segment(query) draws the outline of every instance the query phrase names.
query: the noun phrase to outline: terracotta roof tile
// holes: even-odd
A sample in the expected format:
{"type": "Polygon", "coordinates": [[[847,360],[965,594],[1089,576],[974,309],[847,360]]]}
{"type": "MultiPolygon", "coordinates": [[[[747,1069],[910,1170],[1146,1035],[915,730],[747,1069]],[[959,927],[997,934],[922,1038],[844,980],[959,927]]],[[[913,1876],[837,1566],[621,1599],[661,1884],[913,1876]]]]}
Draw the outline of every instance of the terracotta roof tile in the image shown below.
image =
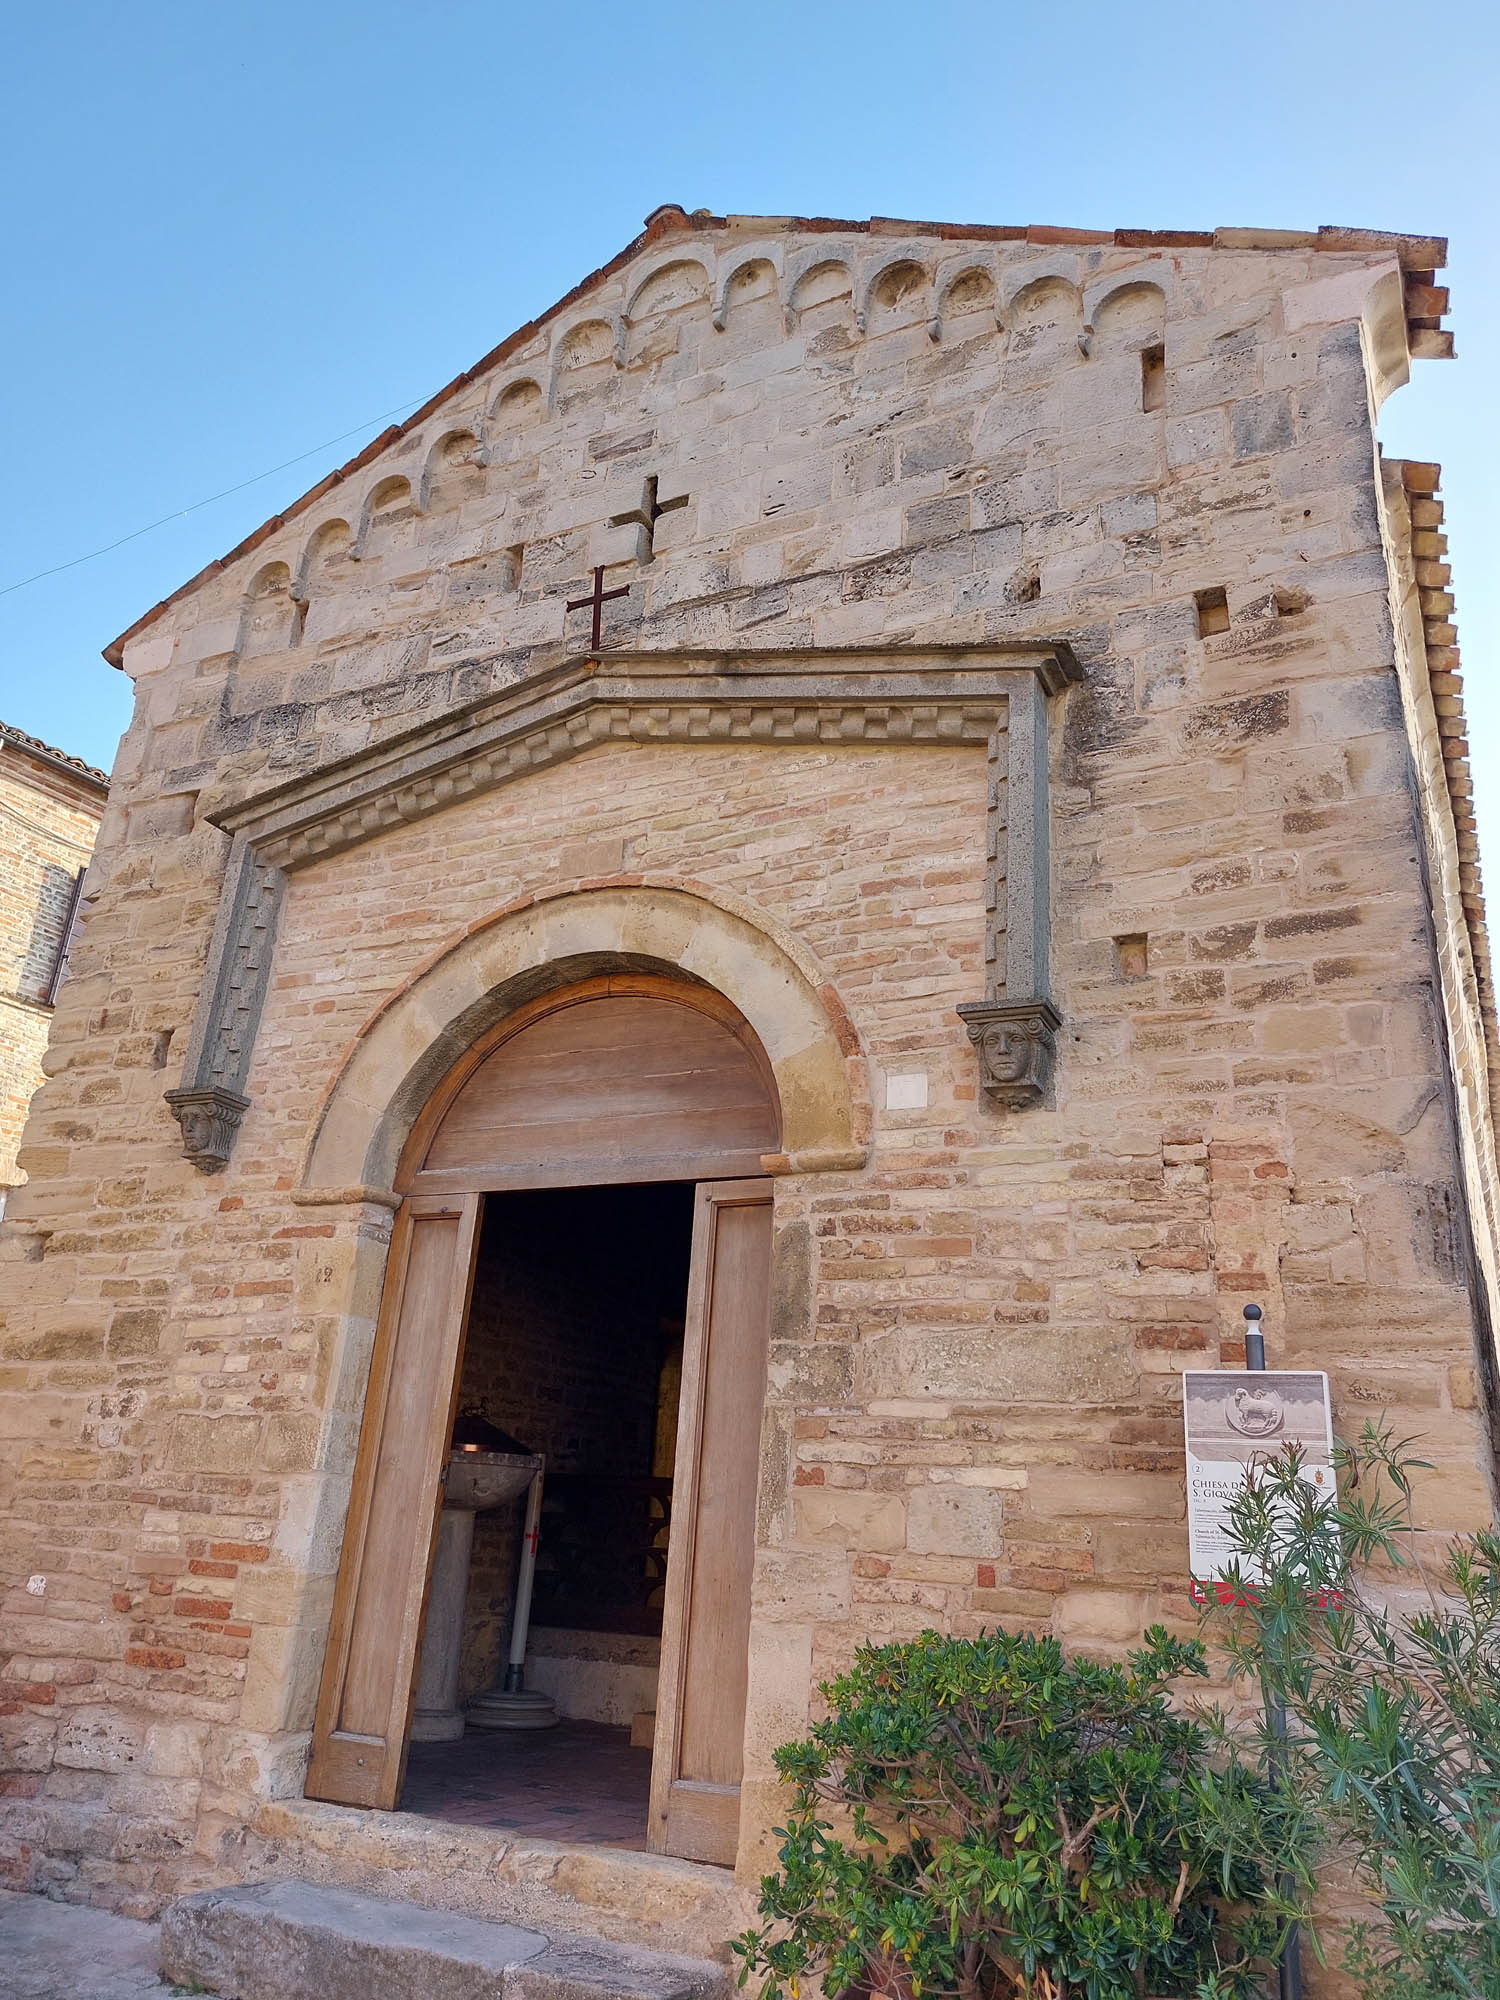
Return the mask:
{"type": "MultiPolygon", "coordinates": [[[[1456,634],[1451,622],[1425,619],[1427,668],[1436,709],[1460,872],[1460,897],[1470,944],[1489,1069],[1492,1104],[1500,1108],[1500,1024],[1482,884],[1477,828],[1472,809],[1472,783],[1468,760],[1469,747],[1456,634]]],[[[1441,468],[1433,462],[1390,461],[1405,490],[1412,515],[1414,550],[1420,535],[1440,533],[1444,504],[1438,496],[1441,468]]],[[[1418,580],[1420,599],[1430,596],[1418,580]]],[[[1444,592],[1445,603],[1451,611],[1452,597],[1444,592]]]]}
{"type": "Polygon", "coordinates": [[[107,773],[0,720],[0,744],[8,743],[107,790],[110,781],[107,773]]]}

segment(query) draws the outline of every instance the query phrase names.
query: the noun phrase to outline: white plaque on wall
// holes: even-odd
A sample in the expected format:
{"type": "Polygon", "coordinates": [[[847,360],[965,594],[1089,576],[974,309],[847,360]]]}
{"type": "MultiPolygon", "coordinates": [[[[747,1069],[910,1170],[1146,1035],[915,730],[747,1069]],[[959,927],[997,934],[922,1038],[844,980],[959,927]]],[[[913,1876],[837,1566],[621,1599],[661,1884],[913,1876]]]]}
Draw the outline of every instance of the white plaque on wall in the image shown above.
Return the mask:
{"type": "Polygon", "coordinates": [[[1332,1430],[1327,1374],[1319,1371],[1184,1371],[1183,1388],[1190,1560],[1195,1597],[1212,1597],[1234,1561],[1246,1581],[1258,1580],[1256,1566],[1237,1551],[1230,1532],[1229,1511],[1234,1497],[1244,1488],[1254,1466],[1282,1456],[1290,1444],[1301,1452],[1300,1477],[1331,1499],[1335,1491],[1332,1430]]]}

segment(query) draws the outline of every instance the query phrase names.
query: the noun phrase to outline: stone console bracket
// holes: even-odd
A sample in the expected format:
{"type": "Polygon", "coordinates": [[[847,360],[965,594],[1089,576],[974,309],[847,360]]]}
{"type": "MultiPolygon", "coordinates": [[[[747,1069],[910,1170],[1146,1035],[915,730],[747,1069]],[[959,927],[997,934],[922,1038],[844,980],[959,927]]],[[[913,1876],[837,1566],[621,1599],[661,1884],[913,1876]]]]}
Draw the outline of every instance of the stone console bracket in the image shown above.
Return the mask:
{"type": "Polygon", "coordinates": [[[245,1111],[249,1108],[249,1098],[220,1086],[178,1088],[165,1093],[165,1101],[180,1126],[185,1156],[204,1173],[221,1172],[228,1162],[235,1135],[245,1111]]]}
{"type": "Polygon", "coordinates": [[[1055,1031],[1062,1023],[1050,1001],[1035,998],[1017,1001],[963,1003],[957,1009],[979,1058],[981,1087],[992,1100],[1007,1110],[1020,1110],[1043,1100],[1049,1085],[1055,1054],[1055,1031]]]}
{"type": "Polygon", "coordinates": [[[1042,1024],[1031,1065],[1043,1089],[1057,1018],[1047,999],[1047,697],[1082,676],[1066,643],[1037,640],[975,646],[814,649],[741,653],[697,651],[619,652],[562,659],[529,680],[209,816],[232,838],[224,888],[182,1081],[165,1099],[182,1129],[185,1156],[206,1173],[223,1170],[250,1099],[246,1088],[289,873],[609,741],[774,746],[972,744],[988,748],[986,1001],[961,1009],[977,1048],[1000,1054],[992,1023],[987,1046],[975,1029],[975,1009],[1012,1006],[1020,994],[1042,1024]]]}

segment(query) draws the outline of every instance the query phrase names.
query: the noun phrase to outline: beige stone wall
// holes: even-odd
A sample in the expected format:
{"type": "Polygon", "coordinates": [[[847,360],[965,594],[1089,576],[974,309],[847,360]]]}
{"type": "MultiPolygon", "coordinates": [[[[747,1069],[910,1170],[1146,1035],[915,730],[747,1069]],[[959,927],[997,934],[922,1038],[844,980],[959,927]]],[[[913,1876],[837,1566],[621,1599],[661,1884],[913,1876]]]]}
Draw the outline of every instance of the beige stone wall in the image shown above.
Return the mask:
{"type": "MultiPolygon", "coordinates": [[[[1091,1649],[1120,1647],[1150,1618],[1189,1623],[1177,1375],[1236,1357],[1245,1299],[1264,1304],[1273,1361],[1329,1367],[1342,1427],[1387,1409],[1440,1463],[1422,1498],[1434,1529],[1488,1518],[1489,1445],[1478,1395],[1458,1129],[1378,515],[1370,380],[1390,381],[1392,253],[850,241],[744,228],[655,247],[141,634],[126,654],[137,685],[92,913],[55,1026],[55,1070],[27,1129],[28,1186],[1,1240],[6,1813],[0,1856],[12,1876],[135,1907],[238,1866],[240,1830],[269,1797],[299,1793],[390,1218],[378,1201],[301,1201],[310,1135],[333,1076],[386,998],[498,907],[602,883],[645,908],[667,877],[790,943],[852,1024],[873,1142],[863,1169],[785,1174],[776,1184],[778,1282],[756,1565],[745,1867],[773,1816],[767,1751],[806,1720],[812,1684],[865,1636],[1024,1619],[1091,1649]],[[1012,1115],[984,1100],[955,1006],[984,992],[986,763],[973,746],[607,744],[293,874],[237,1152],[220,1178],[190,1168],[160,1094],[180,1073],[228,847],[206,814],[522,678],[584,637],[561,608],[600,560],[633,592],[605,629],[640,646],[775,647],[1067,639],[1084,680],[1051,703],[1053,992],[1063,1019],[1053,1102],[1012,1115]],[[691,503],[663,520],[649,568],[609,516],[635,504],[647,471],[691,503]],[[1143,348],[1165,345],[1165,408],[1142,409],[1143,348]],[[1229,629],[1200,638],[1195,594],[1221,587],[1229,629]]],[[[388,1091],[435,1029],[416,998],[389,1036],[388,1091]]]]}
{"type": "Polygon", "coordinates": [[[87,865],[102,810],[102,784],[80,782],[31,753],[7,735],[0,735],[0,1196],[24,1178],[15,1161],[30,1101],[42,1080],[42,1064],[52,1017],[47,995],[63,941],[78,871],[87,865]]]}

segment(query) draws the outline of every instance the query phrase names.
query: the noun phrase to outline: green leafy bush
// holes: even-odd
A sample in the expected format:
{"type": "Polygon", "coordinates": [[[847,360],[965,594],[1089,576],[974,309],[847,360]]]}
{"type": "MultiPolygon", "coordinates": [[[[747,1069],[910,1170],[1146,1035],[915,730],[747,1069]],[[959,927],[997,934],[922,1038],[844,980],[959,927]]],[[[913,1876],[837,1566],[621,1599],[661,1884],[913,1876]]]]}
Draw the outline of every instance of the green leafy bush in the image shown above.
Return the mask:
{"type": "Polygon", "coordinates": [[[764,2000],[819,1976],[831,1995],[852,1989],[916,2000],[926,1997],[1122,2000],[1197,1994],[1215,2000],[1259,1989],[1293,1910],[1277,1876],[1308,1883],[1308,1829],[1296,1798],[1215,1745],[1209,1727],[1169,1705],[1169,1682],[1205,1671],[1203,1648],[1154,1628],[1124,1667],[1067,1658],[1055,1639],[999,1633],[965,1641],[927,1632],[912,1642],[862,1648],[851,1670],[821,1689],[830,1712],[805,1741],[782,1747],[775,1762],[795,1793],[775,1874],[763,1878],[759,1910],[765,1922],[736,1941],[742,1987],[759,1971],[764,2000]]]}
{"type": "Polygon", "coordinates": [[[1428,1467],[1384,1427],[1367,1424],[1357,1443],[1339,1449],[1342,1493],[1324,1498],[1303,1478],[1296,1450],[1263,1467],[1232,1508],[1232,1532],[1243,1554],[1235,1603],[1216,1619],[1235,1667],[1284,1703],[1289,1716],[1285,1753],[1292,1782],[1328,1820],[1382,1921],[1353,1927],[1345,1965],[1371,2000],[1500,1999],[1500,1537],[1490,1531],[1455,1539],[1425,1564],[1412,1510],[1412,1476],[1428,1467]]]}

